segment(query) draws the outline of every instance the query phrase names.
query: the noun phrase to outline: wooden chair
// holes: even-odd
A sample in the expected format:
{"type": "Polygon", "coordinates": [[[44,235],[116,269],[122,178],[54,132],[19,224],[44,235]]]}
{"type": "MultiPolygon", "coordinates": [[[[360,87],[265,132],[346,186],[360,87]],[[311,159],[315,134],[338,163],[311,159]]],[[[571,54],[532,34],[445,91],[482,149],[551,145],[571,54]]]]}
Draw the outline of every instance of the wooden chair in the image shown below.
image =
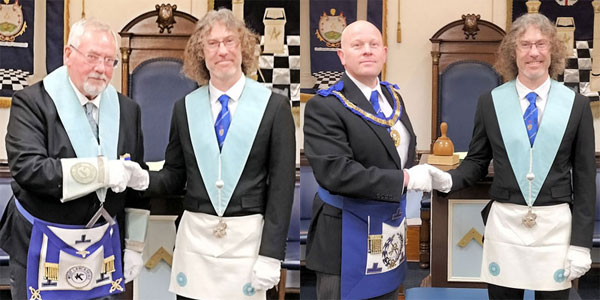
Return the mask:
{"type": "Polygon", "coordinates": [[[176,5],[164,4],[155,6],[156,10],[147,12],[138,16],[128,23],[119,33],[121,37],[122,71],[122,93],[130,97],[141,105],[142,113],[142,126],[144,133],[145,158],[147,162],[164,160],[164,152],[168,142],[171,114],[174,103],[196,88],[197,84],[184,76],[180,71],[183,64],[183,52],[187,42],[195,27],[197,20],[194,16],[176,10],[176,5]]]}
{"type": "MultiPolygon", "coordinates": [[[[495,61],[495,54],[498,47],[505,34],[504,30],[488,21],[481,20],[479,15],[469,14],[444,26],[433,35],[430,40],[432,44],[432,94],[431,151],[435,141],[440,135],[439,124],[443,121],[448,123],[448,137],[453,141],[456,151],[467,151],[473,128],[473,120],[478,97],[485,92],[490,90],[502,83],[502,78],[491,68],[495,61]]],[[[420,234],[420,268],[428,268],[430,261],[430,204],[428,197],[426,201],[422,201],[421,219],[422,223],[420,234]]]]}

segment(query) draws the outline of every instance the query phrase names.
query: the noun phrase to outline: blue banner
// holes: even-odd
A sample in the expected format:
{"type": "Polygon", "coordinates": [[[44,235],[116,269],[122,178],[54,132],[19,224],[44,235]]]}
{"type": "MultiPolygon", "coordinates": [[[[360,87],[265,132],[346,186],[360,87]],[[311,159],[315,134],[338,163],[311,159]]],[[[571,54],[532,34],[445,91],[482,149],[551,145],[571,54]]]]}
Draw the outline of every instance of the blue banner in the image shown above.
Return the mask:
{"type": "Polygon", "coordinates": [[[34,0],[12,0],[0,3],[0,97],[11,97],[14,92],[21,89],[27,85],[26,78],[33,73],[33,57],[34,15],[34,0]]]}
{"type": "Polygon", "coordinates": [[[63,50],[65,41],[64,32],[64,20],[65,16],[64,12],[65,2],[64,0],[46,0],[46,65],[47,73],[50,73],[59,67],[63,65],[63,50]]]}
{"type": "Polygon", "coordinates": [[[372,23],[383,32],[383,15],[384,11],[383,4],[383,0],[370,0],[368,1],[367,2],[367,20],[372,23]]]}

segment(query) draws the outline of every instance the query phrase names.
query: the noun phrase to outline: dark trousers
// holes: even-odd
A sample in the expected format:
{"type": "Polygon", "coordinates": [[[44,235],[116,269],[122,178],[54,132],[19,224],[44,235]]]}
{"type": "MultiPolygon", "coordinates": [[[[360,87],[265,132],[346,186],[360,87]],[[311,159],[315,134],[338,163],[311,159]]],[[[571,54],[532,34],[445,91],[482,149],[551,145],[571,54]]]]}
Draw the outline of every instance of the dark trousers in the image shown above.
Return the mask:
{"type": "MultiPolygon", "coordinates": [[[[315,272],[317,277],[316,283],[316,287],[317,299],[322,300],[337,299],[341,298],[341,275],[335,275],[318,272],[315,272]]],[[[369,299],[382,300],[398,300],[399,287],[395,290],[386,294],[369,299]]]]}
{"type": "MultiPolygon", "coordinates": [[[[488,295],[490,300],[509,300],[518,299],[522,300],[524,296],[524,289],[517,289],[488,284],[488,295]]],[[[566,290],[552,291],[535,291],[535,300],[550,299],[568,299],[570,289],[564,289],[566,290]]]]}

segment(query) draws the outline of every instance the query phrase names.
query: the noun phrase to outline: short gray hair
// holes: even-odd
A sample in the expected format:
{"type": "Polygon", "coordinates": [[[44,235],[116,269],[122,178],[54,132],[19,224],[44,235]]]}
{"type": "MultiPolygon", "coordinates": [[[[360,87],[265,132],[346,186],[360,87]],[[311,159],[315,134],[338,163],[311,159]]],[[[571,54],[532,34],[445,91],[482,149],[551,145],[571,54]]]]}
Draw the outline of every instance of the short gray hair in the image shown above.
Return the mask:
{"type": "Polygon", "coordinates": [[[111,28],[108,24],[99,20],[95,18],[90,18],[88,19],[82,19],[78,21],[71,26],[70,32],[68,38],[67,44],[78,48],[80,46],[80,42],[81,38],[85,32],[91,31],[95,31],[106,32],[110,33],[113,38],[115,42],[115,52],[118,57],[119,53],[119,42],[117,35],[111,28]]]}

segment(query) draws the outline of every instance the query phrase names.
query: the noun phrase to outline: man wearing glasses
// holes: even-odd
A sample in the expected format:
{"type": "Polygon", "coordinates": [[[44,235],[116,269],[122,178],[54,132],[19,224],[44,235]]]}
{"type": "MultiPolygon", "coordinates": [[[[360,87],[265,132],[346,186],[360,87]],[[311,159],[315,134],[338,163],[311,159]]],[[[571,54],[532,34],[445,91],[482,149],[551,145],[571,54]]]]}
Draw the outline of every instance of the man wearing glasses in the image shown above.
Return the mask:
{"type": "Polygon", "coordinates": [[[482,279],[487,282],[490,299],[523,299],[524,289],[535,290],[535,299],[567,299],[572,280],[580,277],[590,269],[595,199],[595,184],[594,129],[589,99],[572,91],[553,79],[564,70],[566,50],[556,32],[556,28],[545,16],[536,13],[523,15],[516,20],[499,47],[495,68],[508,82],[481,96],[476,110],[473,135],[467,156],[458,168],[447,173],[433,170],[433,188],[446,192],[461,189],[475,182],[487,174],[489,162],[493,158],[494,178],[490,190],[491,200],[482,213],[486,224],[481,273],[482,279]]]}
{"type": "Polygon", "coordinates": [[[295,179],[295,144],[294,125],[288,100],[245,76],[253,73],[257,65],[257,36],[246,28],[244,22],[235,18],[230,10],[211,11],[200,20],[186,47],[183,69],[186,75],[202,86],[176,103],[172,114],[170,138],[166,151],[164,168],[159,172],[151,172],[148,193],[180,193],[185,187],[186,191],[183,201],[184,212],[178,228],[171,275],[170,290],[178,295],[178,299],[265,299],[266,291],[279,282],[280,262],[284,258],[286,241],[292,205],[295,179]]]}
{"type": "Polygon", "coordinates": [[[141,254],[148,211],[124,207],[144,206],[139,193],[126,187],[139,188],[148,178],[138,177],[131,181],[130,170],[142,171],[138,163],[143,162],[143,144],[139,106],[132,100],[118,93],[109,83],[117,63],[118,44],[115,33],[104,23],[94,19],[79,21],[72,26],[64,53],[64,65],[46,76],[43,80],[13,95],[6,139],[8,161],[13,179],[12,186],[14,196],[10,201],[0,223],[0,246],[9,254],[12,299],[84,299],[110,296],[124,291],[124,283],[136,277],[142,265],[141,254]],[[121,237],[125,237],[126,250],[122,261],[121,237]]]}

